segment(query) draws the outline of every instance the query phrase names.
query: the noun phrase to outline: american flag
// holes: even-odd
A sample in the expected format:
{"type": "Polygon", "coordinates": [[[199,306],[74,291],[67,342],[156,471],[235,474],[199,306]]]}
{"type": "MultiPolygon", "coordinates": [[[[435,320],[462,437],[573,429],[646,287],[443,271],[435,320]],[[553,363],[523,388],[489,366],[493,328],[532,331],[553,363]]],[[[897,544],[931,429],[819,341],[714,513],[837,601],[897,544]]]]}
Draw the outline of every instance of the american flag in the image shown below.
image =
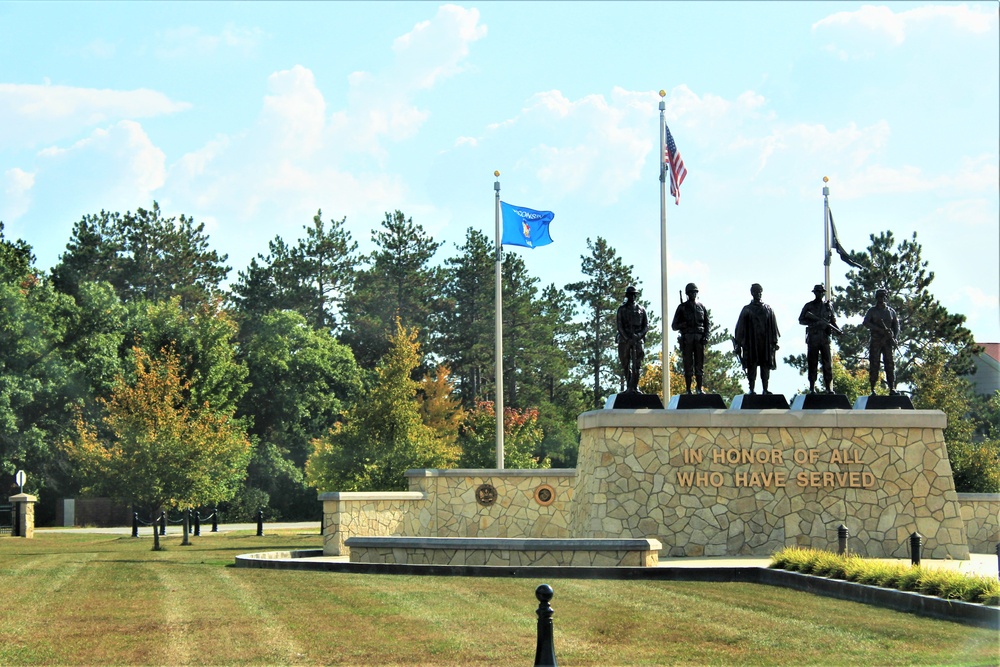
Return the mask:
{"type": "Polygon", "coordinates": [[[680,186],[683,182],[687,174],[687,171],[682,158],[677,148],[668,126],[664,124],[665,128],[666,144],[664,148],[664,159],[669,168],[670,174],[670,194],[675,197],[675,205],[679,205],[680,193],[680,186]]]}

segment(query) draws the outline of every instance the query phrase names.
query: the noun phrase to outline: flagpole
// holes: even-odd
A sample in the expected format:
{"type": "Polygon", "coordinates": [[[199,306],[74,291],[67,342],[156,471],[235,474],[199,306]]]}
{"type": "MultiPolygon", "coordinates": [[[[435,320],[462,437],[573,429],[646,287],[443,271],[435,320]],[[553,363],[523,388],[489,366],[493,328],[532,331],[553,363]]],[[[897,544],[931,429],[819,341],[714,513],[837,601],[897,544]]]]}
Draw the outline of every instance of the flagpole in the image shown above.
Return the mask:
{"type": "Polygon", "coordinates": [[[665,148],[666,144],[665,129],[665,91],[660,89],[659,94],[662,99],[659,103],[660,119],[660,140],[659,145],[660,175],[660,211],[661,297],[661,358],[664,404],[669,404],[671,398],[670,379],[670,366],[667,348],[668,344],[668,294],[667,271],[667,237],[666,214],[666,165],[665,148]]]}
{"type": "Polygon", "coordinates": [[[831,276],[830,278],[832,256],[831,241],[830,237],[829,206],[828,200],[829,192],[829,187],[825,184],[829,182],[829,177],[823,176],[824,185],[823,189],[824,203],[824,246],[825,250],[824,265],[825,265],[824,286],[826,290],[826,298],[828,303],[830,302],[832,293],[832,288],[830,284],[831,276]]]}
{"type": "Polygon", "coordinates": [[[502,361],[503,357],[502,330],[502,285],[501,281],[502,263],[500,213],[500,193],[499,170],[493,173],[497,179],[494,184],[495,196],[495,237],[496,241],[495,264],[495,359],[496,366],[495,379],[495,389],[496,393],[494,406],[496,419],[496,469],[504,470],[504,418],[502,361]]]}

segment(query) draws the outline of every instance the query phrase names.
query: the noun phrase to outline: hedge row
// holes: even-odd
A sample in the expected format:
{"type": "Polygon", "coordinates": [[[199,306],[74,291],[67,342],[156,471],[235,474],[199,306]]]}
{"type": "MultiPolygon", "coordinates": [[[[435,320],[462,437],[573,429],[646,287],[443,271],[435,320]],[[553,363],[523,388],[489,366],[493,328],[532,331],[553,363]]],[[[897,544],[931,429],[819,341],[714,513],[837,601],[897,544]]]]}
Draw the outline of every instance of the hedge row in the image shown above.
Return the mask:
{"type": "Polygon", "coordinates": [[[851,555],[843,556],[827,551],[795,547],[787,547],[773,554],[769,567],[905,591],[911,591],[939,597],[995,606],[1000,605],[1000,581],[994,578],[970,574],[948,569],[929,568],[874,560],[851,555]]]}

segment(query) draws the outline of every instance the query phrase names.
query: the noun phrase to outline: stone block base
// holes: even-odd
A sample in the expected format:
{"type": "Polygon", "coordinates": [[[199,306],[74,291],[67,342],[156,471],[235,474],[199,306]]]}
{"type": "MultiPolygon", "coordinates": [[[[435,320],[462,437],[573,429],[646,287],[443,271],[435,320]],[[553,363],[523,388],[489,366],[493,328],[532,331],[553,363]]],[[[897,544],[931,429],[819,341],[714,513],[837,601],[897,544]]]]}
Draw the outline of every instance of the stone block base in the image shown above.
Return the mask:
{"type": "Polygon", "coordinates": [[[550,566],[655,567],[658,563],[658,553],[662,546],[657,540],[640,539],[537,539],[418,537],[353,537],[345,541],[350,550],[350,561],[360,563],[510,566],[550,566]]]}

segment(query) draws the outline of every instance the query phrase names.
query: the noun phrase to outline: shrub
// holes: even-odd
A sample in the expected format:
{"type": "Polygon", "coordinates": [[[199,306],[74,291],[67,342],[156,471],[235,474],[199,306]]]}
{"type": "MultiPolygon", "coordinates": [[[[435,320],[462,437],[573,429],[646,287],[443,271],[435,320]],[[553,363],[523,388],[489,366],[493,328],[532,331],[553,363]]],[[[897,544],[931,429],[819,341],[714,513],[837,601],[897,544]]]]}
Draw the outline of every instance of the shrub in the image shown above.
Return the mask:
{"type": "Polygon", "coordinates": [[[919,566],[915,567],[854,556],[842,556],[826,551],[796,547],[787,547],[773,554],[769,567],[840,579],[864,584],[915,592],[951,599],[996,606],[1000,604],[1000,581],[991,578],[950,570],[932,569],[919,566]]]}

